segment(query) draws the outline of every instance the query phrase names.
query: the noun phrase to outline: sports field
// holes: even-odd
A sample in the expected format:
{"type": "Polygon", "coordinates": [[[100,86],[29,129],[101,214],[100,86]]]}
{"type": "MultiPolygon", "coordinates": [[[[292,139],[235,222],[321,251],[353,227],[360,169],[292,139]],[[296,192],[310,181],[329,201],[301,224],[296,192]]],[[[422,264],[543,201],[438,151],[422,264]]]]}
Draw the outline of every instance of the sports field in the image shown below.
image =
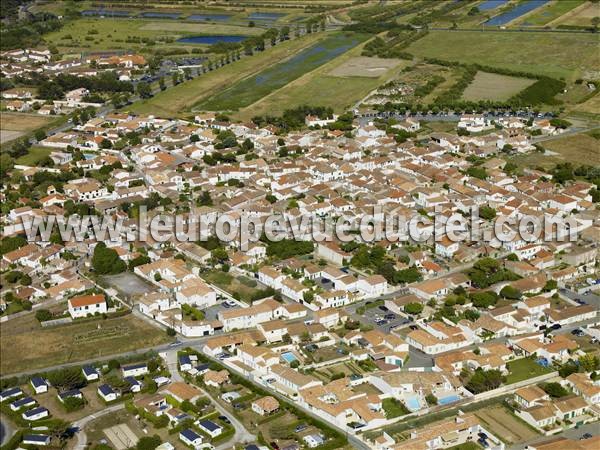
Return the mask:
{"type": "Polygon", "coordinates": [[[179,116],[188,112],[192,105],[216,92],[219,92],[231,86],[235,85],[238,81],[256,74],[262,70],[296,54],[303,49],[324,38],[323,33],[315,33],[282,43],[263,52],[257,53],[250,57],[245,57],[240,60],[161,92],[150,99],[139,101],[127,107],[127,110],[137,114],[154,114],[158,116],[168,117],[179,116]]]}
{"type": "Polygon", "coordinates": [[[197,109],[214,111],[225,110],[237,110],[248,106],[260,99],[322,65],[347,51],[361,42],[366,37],[353,33],[337,33],[328,35],[325,39],[298,53],[292,57],[273,66],[267,68],[257,74],[242,80],[225,90],[218,93],[196,105],[197,109]]]}
{"type": "Polygon", "coordinates": [[[467,87],[463,93],[463,99],[468,101],[489,100],[505,101],[522,90],[534,83],[536,81],[530,79],[503,75],[479,71],[476,75],[472,83],[467,87]]]}
{"type": "Polygon", "coordinates": [[[488,31],[484,32],[466,31],[430,31],[428,35],[412,44],[407,51],[418,56],[473,63],[550,76],[556,78],[575,79],[584,71],[597,68],[600,63],[598,51],[598,36],[590,33],[565,33],[501,32],[488,31]]]}

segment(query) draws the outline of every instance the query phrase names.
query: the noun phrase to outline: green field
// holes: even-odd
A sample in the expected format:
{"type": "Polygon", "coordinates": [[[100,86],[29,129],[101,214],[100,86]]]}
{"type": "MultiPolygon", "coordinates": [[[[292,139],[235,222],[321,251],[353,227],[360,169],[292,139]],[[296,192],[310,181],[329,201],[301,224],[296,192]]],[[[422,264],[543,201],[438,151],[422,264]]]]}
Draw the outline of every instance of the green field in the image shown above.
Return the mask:
{"type": "Polygon", "coordinates": [[[319,42],[288,59],[266,69],[255,75],[242,80],[227,89],[216,94],[197,105],[197,109],[214,111],[223,110],[235,110],[246,107],[269,94],[333,59],[360,43],[365,37],[361,35],[346,33],[335,33],[328,36],[323,40],[319,42]]]}
{"type": "Polygon", "coordinates": [[[468,63],[473,63],[550,76],[556,78],[574,79],[587,70],[597,69],[600,64],[597,35],[580,33],[557,33],[503,32],[431,31],[428,35],[412,44],[407,51],[421,57],[429,57],[468,63]]]}
{"type": "Polygon", "coordinates": [[[38,163],[44,159],[51,153],[52,149],[45,147],[31,147],[28,152],[28,154],[20,157],[14,162],[19,165],[34,166],[38,163]]]}
{"type": "Polygon", "coordinates": [[[68,21],[61,30],[47,34],[43,37],[49,45],[54,45],[63,53],[87,51],[116,50],[132,50],[147,54],[152,53],[161,48],[181,49],[181,53],[186,53],[193,48],[200,47],[206,49],[210,46],[189,45],[174,43],[181,37],[191,35],[218,35],[222,34],[245,35],[256,35],[264,32],[264,29],[218,23],[194,23],[159,19],[155,20],[139,19],[86,18],[68,21]]]}
{"type": "Polygon", "coordinates": [[[510,98],[535,82],[535,80],[524,78],[508,76],[497,74],[479,71],[476,75],[472,83],[467,87],[463,93],[463,99],[469,101],[487,100],[498,101],[504,101],[510,98]]]}
{"type": "Polygon", "coordinates": [[[3,375],[61,364],[106,356],[116,353],[142,349],[164,343],[170,340],[163,331],[130,314],[122,317],[104,320],[76,321],[71,324],[46,328],[42,328],[36,319],[33,313],[0,324],[0,368],[3,375]]]}
{"type": "Polygon", "coordinates": [[[552,370],[544,367],[536,363],[535,359],[525,358],[521,358],[507,363],[509,374],[507,377],[506,384],[510,384],[539,376],[551,372],[552,370]]]}
{"type": "Polygon", "coordinates": [[[535,10],[532,14],[528,15],[521,21],[515,22],[525,25],[536,25],[540,26],[545,25],[584,3],[586,0],[556,0],[535,10]]]}
{"type": "Polygon", "coordinates": [[[564,25],[585,27],[589,27],[592,23],[592,19],[599,16],[598,9],[598,4],[587,1],[586,3],[568,12],[563,16],[557,19],[551,25],[564,25]]]}
{"type": "Polygon", "coordinates": [[[342,112],[353,106],[370,92],[389,79],[400,72],[409,63],[401,60],[360,57],[363,45],[359,45],[340,56],[301,77],[244,109],[236,116],[244,121],[256,115],[271,114],[280,114],[286,109],[297,107],[307,103],[308,99],[319,99],[310,101],[315,105],[331,107],[337,112],[342,112]]]}
{"type": "Polygon", "coordinates": [[[194,104],[215,92],[219,92],[244,78],[257,73],[263,69],[294,55],[306,47],[313,44],[325,36],[321,33],[315,33],[282,43],[263,52],[257,53],[250,57],[245,57],[240,60],[161,92],[149,99],[138,101],[125,109],[137,114],[154,114],[159,116],[168,117],[178,116],[186,113],[194,104]]]}
{"type": "Polygon", "coordinates": [[[575,163],[595,165],[600,165],[600,141],[592,137],[588,134],[582,133],[563,137],[547,141],[541,143],[545,148],[553,152],[559,153],[565,160],[575,163]]]}

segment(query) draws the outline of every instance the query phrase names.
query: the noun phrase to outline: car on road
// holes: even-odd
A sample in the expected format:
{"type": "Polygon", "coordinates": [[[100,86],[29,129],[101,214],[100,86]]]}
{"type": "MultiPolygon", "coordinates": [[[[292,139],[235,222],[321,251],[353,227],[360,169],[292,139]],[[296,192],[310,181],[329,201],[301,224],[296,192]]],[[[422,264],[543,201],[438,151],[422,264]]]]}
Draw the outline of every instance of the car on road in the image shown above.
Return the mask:
{"type": "Polygon", "coordinates": [[[550,328],[553,330],[557,330],[562,328],[562,325],[558,324],[560,323],[557,323],[553,324],[550,328]]]}
{"type": "Polygon", "coordinates": [[[575,329],[571,331],[571,334],[575,336],[579,336],[580,337],[584,335],[584,332],[580,329],[575,329]]]}
{"type": "Polygon", "coordinates": [[[580,438],[580,440],[584,440],[592,438],[594,436],[590,433],[584,433],[580,438]]]}

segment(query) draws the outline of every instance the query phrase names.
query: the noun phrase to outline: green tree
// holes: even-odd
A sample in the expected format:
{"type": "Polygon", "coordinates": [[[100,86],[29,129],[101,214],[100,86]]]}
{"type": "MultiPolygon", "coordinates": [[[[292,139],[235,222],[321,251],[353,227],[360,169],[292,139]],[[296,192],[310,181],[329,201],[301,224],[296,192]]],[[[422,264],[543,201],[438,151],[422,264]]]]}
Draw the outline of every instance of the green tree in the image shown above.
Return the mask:
{"type": "Polygon", "coordinates": [[[421,303],[412,302],[406,304],[403,309],[405,313],[412,315],[416,315],[421,313],[422,312],[424,307],[421,303]]]}
{"type": "Polygon", "coordinates": [[[159,436],[155,434],[156,435],[150,436],[144,436],[140,438],[136,446],[136,450],[153,450],[160,445],[162,441],[159,436]]]}
{"type": "Polygon", "coordinates": [[[118,253],[113,249],[109,249],[103,242],[99,242],[95,247],[92,259],[92,266],[98,274],[116,274],[125,271],[127,267],[125,262],[119,258],[118,253]]]}

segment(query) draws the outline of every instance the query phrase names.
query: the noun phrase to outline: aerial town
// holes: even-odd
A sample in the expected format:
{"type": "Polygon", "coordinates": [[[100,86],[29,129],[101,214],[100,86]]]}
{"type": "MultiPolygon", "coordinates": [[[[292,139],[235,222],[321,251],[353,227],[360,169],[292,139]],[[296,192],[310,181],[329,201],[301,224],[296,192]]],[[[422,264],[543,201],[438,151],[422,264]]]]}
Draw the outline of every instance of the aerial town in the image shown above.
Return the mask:
{"type": "Polygon", "coordinates": [[[50,1],[2,0],[0,59],[0,450],[35,449],[98,450],[298,450],[302,449],[419,450],[598,450],[600,446],[600,163],[600,3],[593,0],[204,1],[50,1]]]}

